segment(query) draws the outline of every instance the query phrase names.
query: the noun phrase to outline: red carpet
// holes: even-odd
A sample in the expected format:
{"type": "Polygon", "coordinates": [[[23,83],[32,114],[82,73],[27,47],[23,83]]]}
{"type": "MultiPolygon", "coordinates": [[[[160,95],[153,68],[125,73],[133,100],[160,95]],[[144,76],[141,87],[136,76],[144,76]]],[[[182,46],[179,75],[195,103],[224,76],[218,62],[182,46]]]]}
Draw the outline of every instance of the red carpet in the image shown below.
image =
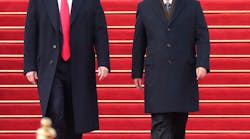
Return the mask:
{"type": "MultiPolygon", "coordinates": [[[[137,133],[132,133],[134,134],[128,133],[116,133],[110,134],[102,133],[91,133],[93,134],[88,134],[84,135],[84,138],[91,139],[150,139],[150,135],[149,134],[137,133]]],[[[239,134],[235,133],[237,134],[229,134],[231,135],[225,134],[188,134],[186,135],[186,139],[249,139],[249,136],[246,134],[239,134]]],[[[3,139],[34,139],[34,135],[32,134],[0,134],[0,138],[3,139]]]]}
{"type": "MultiPolygon", "coordinates": [[[[227,116],[228,115],[231,117],[239,117],[235,115],[238,115],[244,117],[244,115],[246,116],[250,115],[250,111],[249,102],[242,102],[240,103],[236,101],[234,102],[222,102],[218,103],[211,100],[210,102],[201,102],[200,107],[200,111],[195,113],[190,113],[193,115],[217,115],[222,118],[227,116]]],[[[111,118],[114,115],[120,115],[121,117],[126,116],[128,117],[142,115],[144,114],[144,107],[142,102],[135,102],[131,101],[126,103],[124,102],[117,102],[117,103],[110,101],[107,100],[107,102],[100,102],[99,107],[99,111],[100,115],[110,115],[111,118]]],[[[0,106],[1,112],[0,110],[0,115],[37,115],[41,114],[40,107],[38,103],[39,102],[27,102],[26,104],[21,102],[19,103],[15,103],[5,102],[7,103],[2,103],[0,106]]],[[[9,123],[0,123],[0,124],[4,124],[0,126],[3,126],[9,123]]],[[[205,123],[201,123],[201,125],[203,124],[205,123]]],[[[22,118],[26,116],[21,117],[22,118]]]]}
{"type": "MultiPolygon", "coordinates": [[[[249,55],[250,53],[250,43],[212,43],[211,46],[211,54],[214,55],[249,55]]],[[[110,44],[110,53],[113,55],[131,55],[132,49],[132,44],[130,43],[126,44],[110,44]]],[[[1,44],[0,42],[0,54],[16,54],[20,55],[23,54],[23,45],[21,44],[1,44]]]]}
{"type": "MultiPolygon", "coordinates": [[[[211,66],[212,70],[249,70],[250,64],[250,55],[246,55],[249,57],[244,57],[245,55],[236,55],[239,56],[243,56],[241,57],[234,58],[229,56],[230,57],[215,57],[211,58],[211,66]]],[[[7,70],[5,69],[12,70],[21,70],[23,66],[23,59],[21,58],[11,58],[3,57],[5,58],[0,58],[0,70],[7,70]]],[[[123,57],[121,54],[121,57],[111,58],[111,62],[112,70],[130,70],[131,64],[131,58],[129,58],[123,57]]],[[[218,55],[221,56],[227,56],[225,55],[218,55]]]]}
{"type": "MultiPolygon", "coordinates": [[[[235,88],[200,88],[200,99],[203,100],[249,100],[250,98],[250,88],[239,88],[241,89],[235,88]]],[[[143,90],[139,91],[137,89],[133,88],[98,88],[98,99],[101,100],[142,100],[144,96],[143,94],[143,90]]],[[[1,100],[37,100],[38,96],[36,88],[0,88],[1,96],[1,100]]]]}
{"type": "MultiPolygon", "coordinates": [[[[250,73],[211,73],[204,79],[200,80],[199,84],[250,84],[250,79],[249,81],[250,73]]],[[[133,84],[133,80],[131,80],[131,74],[129,73],[110,73],[108,77],[102,82],[96,81],[100,84],[109,85],[107,84],[114,85],[116,84],[121,85],[131,85],[133,84]]],[[[24,78],[23,73],[0,73],[0,84],[4,85],[15,84],[29,84],[25,77],[24,78]]]]}
{"type": "MultiPolygon", "coordinates": [[[[250,38],[250,29],[209,29],[210,33],[210,36],[211,40],[238,40],[242,39],[245,40],[249,38],[250,38]]],[[[132,40],[133,38],[134,29],[109,29],[108,31],[110,41],[111,40],[132,40]]],[[[13,30],[5,29],[4,30],[0,30],[0,40],[23,40],[24,31],[21,29],[17,30],[13,30]],[[14,34],[16,35],[13,35],[14,34]]]]}
{"type": "MultiPolygon", "coordinates": [[[[234,14],[221,13],[219,14],[209,14],[205,15],[207,22],[210,25],[249,25],[250,19],[245,17],[250,15],[250,13],[234,14]],[[221,20],[221,17],[223,17],[223,20],[221,20]]],[[[107,14],[106,16],[107,22],[109,26],[134,26],[135,20],[135,14],[107,14]]],[[[0,15],[0,26],[23,26],[25,22],[25,15],[17,15],[13,14],[15,15],[0,15]]]]}
{"type": "MultiPolygon", "coordinates": [[[[231,1],[225,0],[201,0],[202,5],[204,10],[249,10],[249,4],[250,0],[241,0],[239,3],[239,0],[229,0],[231,1]]],[[[117,1],[111,0],[102,0],[102,3],[105,11],[119,11],[124,10],[128,11],[131,10],[135,10],[137,6],[137,3],[141,1],[142,0],[121,0],[117,1]]],[[[3,12],[25,12],[27,7],[28,0],[11,0],[11,2],[8,0],[1,0],[0,11],[3,12]]]]}
{"type": "MultiPolygon", "coordinates": [[[[189,118],[189,122],[187,126],[187,130],[240,130],[248,130],[250,129],[249,124],[250,124],[250,120],[247,118],[189,118]]],[[[100,118],[100,129],[103,130],[150,130],[150,118],[100,118]]],[[[0,119],[0,123],[9,123],[4,126],[0,126],[0,130],[36,130],[41,125],[39,124],[40,118],[19,118],[21,119],[15,118],[3,118],[5,119],[0,119]]]]}
{"type": "MultiPolygon", "coordinates": [[[[200,111],[195,113],[191,113],[188,123],[186,139],[250,139],[250,30],[250,0],[201,0],[207,22],[209,27],[211,42],[211,73],[204,79],[200,81],[200,111]]],[[[100,130],[84,135],[84,139],[150,139],[150,120],[149,115],[144,114],[143,97],[144,99],[143,90],[139,91],[133,87],[133,83],[130,78],[131,62],[131,53],[137,3],[142,0],[101,0],[105,11],[109,30],[111,61],[112,72],[104,82],[98,84],[98,94],[100,118],[100,130]]],[[[0,139],[35,139],[34,130],[38,129],[41,112],[36,88],[28,83],[22,73],[23,61],[23,34],[26,11],[28,0],[0,0],[0,107],[0,139]]]]}

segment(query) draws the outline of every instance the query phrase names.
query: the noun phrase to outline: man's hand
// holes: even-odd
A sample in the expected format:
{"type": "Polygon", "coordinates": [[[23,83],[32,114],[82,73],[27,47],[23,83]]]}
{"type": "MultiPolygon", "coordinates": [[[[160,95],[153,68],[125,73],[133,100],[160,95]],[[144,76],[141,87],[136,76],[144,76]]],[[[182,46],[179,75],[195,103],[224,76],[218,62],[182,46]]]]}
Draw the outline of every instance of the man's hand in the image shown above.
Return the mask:
{"type": "Polygon", "coordinates": [[[26,76],[29,82],[35,85],[37,84],[38,76],[37,77],[37,72],[35,71],[31,71],[27,73],[26,72],[26,76]]]}
{"type": "Polygon", "coordinates": [[[140,78],[134,78],[134,83],[136,87],[136,88],[141,89],[142,87],[142,79],[140,78]]]}
{"type": "Polygon", "coordinates": [[[102,66],[98,68],[98,73],[99,79],[100,81],[107,77],[109,71],[108,68],[107,68],[103,66],[102,66]]]}
{"type": "Polygon", "coordinates": [[[204,78],[206,76],[207,72],[207,70],[203,67],[200,67],[196,68],[196,76],[197,78],[195,79],[199,80],[200,78],[204,78]]]}

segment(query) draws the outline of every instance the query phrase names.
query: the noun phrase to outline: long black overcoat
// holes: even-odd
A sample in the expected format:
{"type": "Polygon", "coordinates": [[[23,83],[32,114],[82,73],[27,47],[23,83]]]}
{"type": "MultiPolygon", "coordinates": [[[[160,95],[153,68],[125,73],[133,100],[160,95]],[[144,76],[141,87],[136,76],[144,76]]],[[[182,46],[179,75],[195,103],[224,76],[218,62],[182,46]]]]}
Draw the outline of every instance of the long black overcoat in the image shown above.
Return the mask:
{"type": "Polygon", "coordinates": [[[205,21],[201,6],[198,0],[176,0],[172,16],[169,21],[163,10],[160,0],[145,0],[138,5],[136,26],[135,31],[133,48],[132,77],[135,78],[142,78],[143,70],[145,65],[145,111],[149,113],[181,112],[197,111],[199,105],[198,84],[196,78],[196,67],[205,67],[209,72],[209,53],[210,49],[209,36],[207,25],[205,21]],[[146,58],[144,60],[144,54],[146,54],[146,58]]]}
{"type": "MultiPolygon", "coordinates": [[[[80,133],[83,132],[87,132],[98,128],[98,111],[96,87],[95,60],[95,51],[98,58],[98,66],[105,66],[109,69],[109,52],[108,43],[107,28],[104,13],[99,0],[73,0],[70,20],[71,24],[70,31],[71,67],[72,96],[74,121],[76,131],[80,133]]],[[[42,111],[42,112],[45,117],[47,110],[49,97],[50,97],[52,83],[54,78],[57,62],[60,55],[60,50],[62,42],[62,32],[58,7],[57,0],[30,0],[26,20],[24,46],[24,72],[33,71],[38,71],[38,88],[42,111]]]]}

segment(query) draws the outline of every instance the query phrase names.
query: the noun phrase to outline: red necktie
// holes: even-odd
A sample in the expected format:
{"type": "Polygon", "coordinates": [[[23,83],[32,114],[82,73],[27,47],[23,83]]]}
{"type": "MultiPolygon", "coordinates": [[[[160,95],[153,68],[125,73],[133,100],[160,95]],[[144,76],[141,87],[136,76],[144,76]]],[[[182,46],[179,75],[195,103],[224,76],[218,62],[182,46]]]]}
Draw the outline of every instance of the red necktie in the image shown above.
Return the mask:
{"type": "Polygon", "coordinates": [[[67,0],[61,0],[61,8],[60,15],[62,27],[63,37],[63,43],[61,55],[64,61],[67,61],[70,57],[70,19],[69,8],[67,0]]]}

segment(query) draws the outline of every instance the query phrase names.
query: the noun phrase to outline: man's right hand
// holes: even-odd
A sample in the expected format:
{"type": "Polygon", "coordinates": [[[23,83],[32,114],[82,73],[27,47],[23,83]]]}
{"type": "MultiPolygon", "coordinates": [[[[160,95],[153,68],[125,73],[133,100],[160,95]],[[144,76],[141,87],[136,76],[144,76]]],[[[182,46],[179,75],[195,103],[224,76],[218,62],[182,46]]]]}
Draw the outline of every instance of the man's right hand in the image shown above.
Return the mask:
{"type": "Polygon", "coordinates": [[[134,78],[134,83],[136,87],[136,88],[141,89],[142,87],[142,79],[140,78],[134,78]]]}
{"type": "Polygon", "coordinates": [[[27,72],[26,75],[27,78],[29,82],[35,85],[37,84],[38,76],[37,77],[37,72],[35,71],[29,71],[31,72],[27,72]]]}

